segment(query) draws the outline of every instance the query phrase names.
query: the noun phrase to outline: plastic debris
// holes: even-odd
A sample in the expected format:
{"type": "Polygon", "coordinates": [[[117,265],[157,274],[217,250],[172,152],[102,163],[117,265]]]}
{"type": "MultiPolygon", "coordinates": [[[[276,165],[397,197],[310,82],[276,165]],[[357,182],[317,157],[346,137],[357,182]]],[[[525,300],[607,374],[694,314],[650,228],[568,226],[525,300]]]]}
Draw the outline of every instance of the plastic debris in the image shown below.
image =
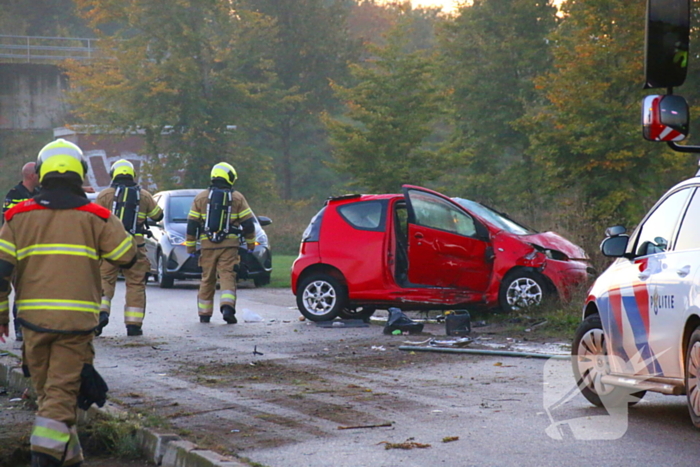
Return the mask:
{"type": "Polygon", "coordinates": [[[241,317],[244,322],[249,323],[263,322],[264,321],[263,317],[249,309],[245,308],[241,311],[241,317]]]}

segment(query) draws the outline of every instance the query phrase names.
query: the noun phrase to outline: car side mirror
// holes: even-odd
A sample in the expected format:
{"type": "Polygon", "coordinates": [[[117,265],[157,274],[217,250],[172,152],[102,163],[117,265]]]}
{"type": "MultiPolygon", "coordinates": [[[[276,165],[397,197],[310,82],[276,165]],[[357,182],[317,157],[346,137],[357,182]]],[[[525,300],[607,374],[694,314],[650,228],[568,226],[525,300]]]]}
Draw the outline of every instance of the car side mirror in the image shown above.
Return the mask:
{"type": "Polygon", "coordinates": [[[490,238],[488,229],[482,224],[476,220],[474,221],[476,233],[476,237],[481,240],[485,241],[489,241],[490,238]]]}
{"type": "Polygon", "coordinates": [[[617,235],[604,239],[600,247],[602,254],[607,257],[622,257],[626,256],[626,252],[628,244],[629,239],[629,235],[617,235]]]}
{"type": "Polygon", "coordinates": [[[624,226],[618,225],[607,228],[605,232],[606,237],[615,237],[624,234],[627,230],[624,226]]]}
{"type": "Polygon", "coordinates": [[[681,141],[685,139],[688,134],[689,122],[689,114],[688,105],[686,101],[683,97],[675,95],[652,95],[646,97],[643,102],[642,115],[643,136],[646,140],[653,141],[681,141]]]}
{"type": "Polygon", "coordinates": [[[690,34],[690,0],[648,0],[646,16],[645,47],[644,67],[645,71],[645,89],[652,88],[668,88],[680,86],[684,83],[687,74],[690,34]]]}
{"type": "Polygon", "coordinates": [[[265,216],[257,216],[258,221],[262,227],[267,226],[271,224],[272,224],[272,220],[269,218],[265,216]]]}

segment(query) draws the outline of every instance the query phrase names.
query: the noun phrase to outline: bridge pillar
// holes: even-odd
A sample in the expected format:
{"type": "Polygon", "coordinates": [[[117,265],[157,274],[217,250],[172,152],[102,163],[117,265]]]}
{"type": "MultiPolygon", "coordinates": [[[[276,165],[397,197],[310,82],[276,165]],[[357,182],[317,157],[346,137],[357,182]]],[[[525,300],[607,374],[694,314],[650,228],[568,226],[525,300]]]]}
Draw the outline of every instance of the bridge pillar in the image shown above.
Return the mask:
{"type": "Polygon", "coordinates": [[[65,117],[68,113],[68,105],[64,102],[63,94],[68,88],[67,78],[56,65],[42,64],[18,64],[0,63],[0,130],[27,130],[50,129],[63,125],[65,117]]]}

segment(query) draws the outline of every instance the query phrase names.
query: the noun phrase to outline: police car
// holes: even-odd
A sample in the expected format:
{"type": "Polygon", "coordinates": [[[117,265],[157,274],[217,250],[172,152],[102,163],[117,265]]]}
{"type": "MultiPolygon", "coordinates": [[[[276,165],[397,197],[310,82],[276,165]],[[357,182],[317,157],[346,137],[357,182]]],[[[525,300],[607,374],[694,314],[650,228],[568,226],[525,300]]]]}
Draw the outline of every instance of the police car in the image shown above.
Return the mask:
{"type": "Polygon", "coordinates": [[[576,332],[572,348],[572,366],[580,391],[592,404],[609,407],[621,403],[634,404],[648,391],[672,395],[686,395],[691,419],[695,426],[700,427],[700,391],[698,384],[700,373],[700,176],[696,176],[671,188],[654,206],[630,235],[620,226],[608,228],[601,248],[603,255],[618,258],[594,283],[585,302],[582,322],[576,332]]]}

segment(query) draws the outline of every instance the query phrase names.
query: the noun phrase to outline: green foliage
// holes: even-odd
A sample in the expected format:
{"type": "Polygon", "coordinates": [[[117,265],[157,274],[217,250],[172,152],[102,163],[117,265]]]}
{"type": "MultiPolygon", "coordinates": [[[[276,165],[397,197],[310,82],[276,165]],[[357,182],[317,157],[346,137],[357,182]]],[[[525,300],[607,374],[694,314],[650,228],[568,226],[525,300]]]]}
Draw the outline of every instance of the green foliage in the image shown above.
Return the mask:
{"type": "Polygon", "coordinates": [[[274,25],[269,42],[269,59],[275,78],[265,104],[267,108],[267,124],[259,129],[264,133],[258,136],[258,143],[274,156],[274,168],[281,185],[279,192],[284,199],[298,198],[302,186],[308,186],[302,173],[311,170],[312,178],[318,179],[323,172],[323,164],[304,164],[308,152],[322,153],[322,160],[329,158],[324,131],[318,120],[320,111],[330,111],[337,105],[330,85],[330,81],[343,81],[347,73],[347,63],[355,58],[357,47],[349,38],[345,21],[348,13],[347,1],[309,0],[245,0],[246,7],[272,20],[274,25]]]}
{"type": "Polygon", "coordinates": [[[75,6],[73,0],[3,0],[0,4],[0,30],[6,35],[54,36],[63,37],[92,37],[91,31],[86,25],[75,13],[75,6]]]}
{"type": "Polygon", "coordinates": [[[438,153],[425,145],[426,139],[434,132],[434,124],[440,115],[444,94],[435,77],[435,63],[431,56],[421,51],[405,52],[408,27],[400,25],[387,38],[387,45],[383,47],[370,46],[374,56],[365,66],[353,65],[351,71],[358,84],[351,88],[334,86],[339,97],[345,102],[348,109],[343,119],[326,118],[336,161],[332,166],[342,173],[350,174],[353,178],[352,185],[374,192],[396,192],[405,183],[423,184],[438,177],[446,167],[447,159],[439,157],[438,153]]]}
{"type": "Polygon", "coordinates": [[[297,257],[296,255],[277,255],[273,254],[273,269],[270,283],[267,287],[281,288],[285,288],[289,289],[291,286],[291,268],[294,261],[297,257]]]}
{"type": "Polygon", "coordinates": [[[407,49],[411,51],[425,49],[434,49],[436,45],[436,38],[435,31],[438,24],[447,21],[447,17],[440,14],[441,9],[434,7],[413,7],[410,1],[380,2],[376,0],[360,0],[352,3],[352,7],[348,16],[347,22],[350,35],[366,44],[370,43],[380,46],[386,46],[386,35],[399,24],[409,22],[413,25],[407,39],[407,49]]]}
{"type": "Polygon", "coordinates": [[[113,34],[104,37],[100,49],[109,51],[100,59],[85,63],[71,63],[68,68],[73,91],[70,96],[77,116],[88,122],[127,132],[138,129],[144,131],[148,153],[168,156],[151,162],[156,181],[168,189],[174,184],[162,175],[184,168],[184,186],[207,186],[210,167],[221,160],[230,162],[246,175],[241,180],[242,190],[270,190],[273,182],[266,170],[269,162],[243,145],[246,131],[262,119],[261,102],[265,100],[271,77],[264,46],[270,39],[271,22],[258,14],[240,9],[239,3],[217,0],[186,0],[170,3],[166,9],[160,2],[145,0],[114,2],[106,0],[75,0],[93,28],[116,23],[113,34]]]}
{"type": "Polygon", "coordinates": [[[265,200],[261,199],[251,203],[251,207],[257,215],[268,216],[274,223],[264,228],[269,238],[273,256],[280,254],[296,254],[299,249],[299,243],[303,232],[312,218],[322,207],[321,203],[312,202],[308,200],[290,201],[271,199],[265,200]]]}
{"type": "Polygon", "coordinates": [[[531,147],[528,154],[545,170],[548,190],[557,194],[560,209],[576,197],[576,216],[587,226],[601,233],[603,227],[612,223],[628,223],[638,220],[651,201],[672,184],[690,175],[688,159],[670,151],[663,145],[644,142],[639,132],[639,111],[642,98],[642,66],[644,5],[626,0],[604,0],[592,2],[566,2],[561,5],[566,18],[550,39],[554,46],[555,69],[540,76],[535,82],[547,101],[544,105],[532,108],[519,128],[530,135],[531,147]]]}
{"type": "Polygon", "coordinates": [[[532,78],[550,69],[551,57],[545,37],[556,25],[556,9],[550,3],[525,0],[477,0],[470,6],[463,6],[454,20],[444,23],[440,33],[441,68],[444,80],[453,90],[450,99],[453,113],[454,133],[447,150],[460,155],[466,168],[447,177],[442,183],[462,186],[462,195],[490,204],[513,203],[523,206],[539,197],[531,189],[542,182],[537,166],[523,153],[529,144],[527,133],[512,125],[538,101],[532,78]]]}
{"type": "Polygon", "coordinates": [[[21,180],[21,168],[28,162],[36,161],[39,152],[42,147],[53,139],[52,135],[50,131],[26,131],[20,132],[0,131],[0,193],[4,200],[5,194],[21,180]]]}
{"type": "Polygon", "coordinates": [[[103,454],[107,453],[121,459],[137,459],[141,457],[141,451],[136,438],[136,433],[138,426],[133,422],[128,420],[113,418],[97,418],[90,423],[81,433],[81,443],[86,450],[103,454]]]}

